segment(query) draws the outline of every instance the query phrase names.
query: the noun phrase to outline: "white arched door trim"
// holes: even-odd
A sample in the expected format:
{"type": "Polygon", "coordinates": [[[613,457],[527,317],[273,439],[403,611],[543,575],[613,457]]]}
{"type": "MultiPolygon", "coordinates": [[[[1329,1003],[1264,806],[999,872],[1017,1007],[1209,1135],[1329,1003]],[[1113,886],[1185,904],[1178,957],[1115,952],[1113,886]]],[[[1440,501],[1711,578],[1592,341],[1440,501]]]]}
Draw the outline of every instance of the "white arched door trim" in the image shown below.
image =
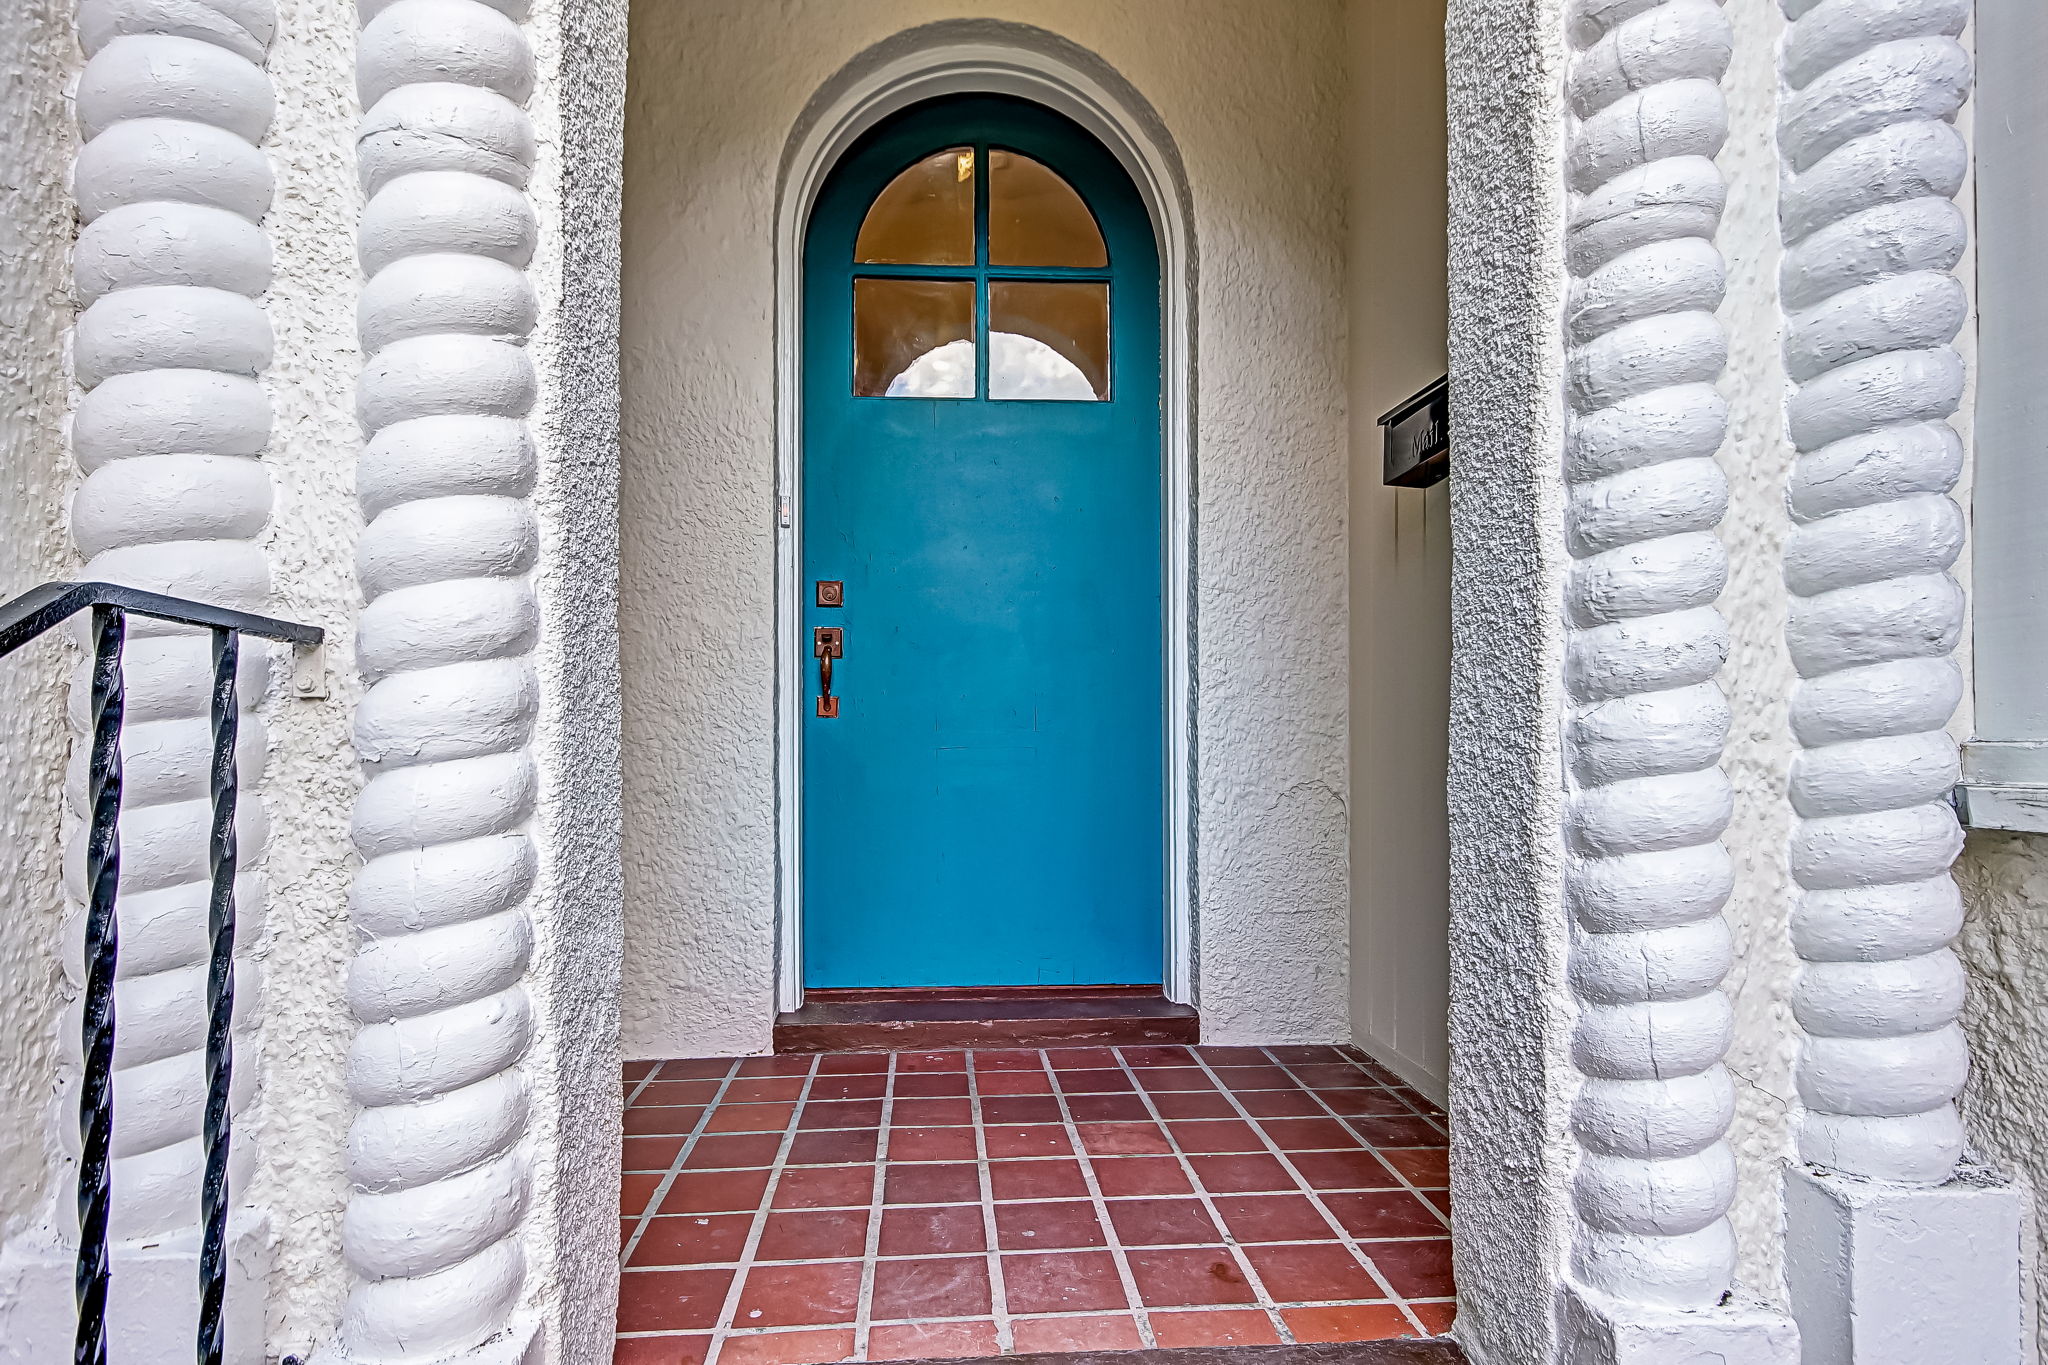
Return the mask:
{"type": "Polygon", "coordinates": [[[785,151],[775,219],[777,512],[777,1008],[793,1010],[802,1000],[800,724],[808,652],[800,638],[801,263],[804,232],[819,188],[839,157],[872,126],[909,105],[956,93],[995,93],[1026,99],[1063,113],[1095,136],[1125,165],[1146,204],[1159,242],[1162,280],[1162,394],[1164,406],[1168,817],[1165,993],[1176,1002],[1193,1003],[1193,782],[1195,738],[1192,690],[1193,238],[1184,180],[1172,141],[1144,101],[1105,69],[1089,71],[1083,55],[1055,36],[1016,24],[939,24],[906,33],[856,59],[813,99],[785,151]]]}

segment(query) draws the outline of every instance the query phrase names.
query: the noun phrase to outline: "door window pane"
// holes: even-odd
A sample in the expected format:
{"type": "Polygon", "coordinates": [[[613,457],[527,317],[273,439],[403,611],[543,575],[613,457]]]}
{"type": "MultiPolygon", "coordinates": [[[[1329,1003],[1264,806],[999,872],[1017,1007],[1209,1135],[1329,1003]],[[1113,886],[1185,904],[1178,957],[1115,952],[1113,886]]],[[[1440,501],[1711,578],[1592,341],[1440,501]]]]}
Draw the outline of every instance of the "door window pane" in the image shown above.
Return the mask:
{"type": "Polygon", "coordinates": [[[855,258],[858,263],[970,265],[974,263],[974,151],[959,146],[928,156],[896,176],[871,205],[856,240],[855,258]]]}
{"type": "Polygon", "coordinates": [[[1109,263],[1103,237],[1085,203],[1064,179],[1041,163],[1018,153],[999,149],[990,152],[989,221],[989,263],[1014,267],[1103,267],[1109,263]]]}
{"type": "Polygon", "coordinates": [[[1099,282],[992,281],[989,286],[989,397],[993,399],[1097,401],[1108,397],[1109,341],[1109,285],[1099,282]]]}
{"type": "Polygon", "coordinates": [[[975,391],[974,309],[975,287],[971,280],[943,281],[862,278],[854,281],[854,389],[856,396],[972,398],[975,391]]]}

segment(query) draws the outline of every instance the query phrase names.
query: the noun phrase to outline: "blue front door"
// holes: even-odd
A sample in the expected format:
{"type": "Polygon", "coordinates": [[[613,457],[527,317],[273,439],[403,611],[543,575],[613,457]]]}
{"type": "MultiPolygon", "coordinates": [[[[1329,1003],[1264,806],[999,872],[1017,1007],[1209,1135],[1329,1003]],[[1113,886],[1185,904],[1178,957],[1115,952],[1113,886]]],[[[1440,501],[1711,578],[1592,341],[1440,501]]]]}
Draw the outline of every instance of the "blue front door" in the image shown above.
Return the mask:
{"type": "Polygon", "coordinates": [[[804,261],[803,640],[808,655],[802,753],[804,981],[815,988],[1160,982],[1162,973],[1164,834],[1159,270],[1150,220],[1122,167],[1079,128],[1040,107],[996,97],[966,97],[918,106],[880,127],[842,159],[815,206],[804,261]],[[822,650],[831,657],[831,700],[824,699],[822,650]]]}

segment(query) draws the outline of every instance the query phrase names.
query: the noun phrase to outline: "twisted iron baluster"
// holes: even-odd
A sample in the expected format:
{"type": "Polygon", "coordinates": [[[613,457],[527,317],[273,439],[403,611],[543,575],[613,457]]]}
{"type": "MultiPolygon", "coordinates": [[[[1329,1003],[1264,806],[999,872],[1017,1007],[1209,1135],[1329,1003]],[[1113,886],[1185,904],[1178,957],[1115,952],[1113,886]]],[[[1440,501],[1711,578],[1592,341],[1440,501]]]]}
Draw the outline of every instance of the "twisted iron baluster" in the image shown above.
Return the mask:
{"type": "Polygon", "coordinates": [[[94,608],[94,661],[91,679],[93,735],[89,767],[90,822],[86,852],[88,899],[84,949],[85,981],[82,1036],[84,1069],[79,1095],[80,1154],[77,1182],[79,1249],[75,1280],[78,1317],[74,1365],[105,1365],[107,1357],[105,1318],[109,1274],[108,1229],[111,1196],[112,1074],[115,1033],[114,987],[118,945],[116,911],[119,865],[119,821],[122,786],[120,742],[125,701],[121,657],[125,629],[125,615],[115,607],[94,608]]]}
{"type": "Polygon", "coordinates": [[[212,750],[210,777],[212,816],[210,843],[211,888],[209,906],[211,949],[207,989],[209,1019],[205,1060],[208,1089],[203,1125],[205,1166],[201,1197],[200,1311],[196,1336],[200,1365],[221,1365],[224,1343],[223,1307],[226,1279],[224,1248],[227,1213],[227,1165],[230,1139],[228,1110],[232,1054],[230,1025],[233,1009],[232,963],[235,927],[237,769],[235,753],[238,731],[236,679],[240,639],[235,631],[218,627],[212,631],[214,673],[211,702],[212,750]]]}

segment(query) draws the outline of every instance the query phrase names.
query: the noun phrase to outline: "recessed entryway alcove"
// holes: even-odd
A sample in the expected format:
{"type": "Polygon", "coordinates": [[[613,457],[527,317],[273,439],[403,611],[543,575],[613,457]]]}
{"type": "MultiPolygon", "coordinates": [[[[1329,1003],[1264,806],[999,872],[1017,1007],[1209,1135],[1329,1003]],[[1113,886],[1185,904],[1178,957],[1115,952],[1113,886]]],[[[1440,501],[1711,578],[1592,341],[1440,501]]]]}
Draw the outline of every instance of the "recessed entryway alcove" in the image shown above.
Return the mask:
{"type": "Polygon", "coordinates": [[[1186,35],[1163,42],[1119,20],[1076,18],[1065,33],[979,21],[905,30],[872,13],[873,29],[794,39],[768,71],[746,65],[745,17],[665,13],[636,23],[636,74],[628,132],[622,557],[629,925],[624,1015],[628,1055],[765,1049],[775,1006],[795,1003],[797,747],[787,733],[816,666],[802,629],[793,525],[797,442],[795,290],[801,210],[838,154],[895,107],[968,88],[1038,100],[1079,124],[1115,155],[1142,194],[1160,244],[1163,418],[1168,892],[1166,994],[1199,1002],[1206,1032],[1220,1040],[1287,1041],[1350,1037],[1350,642],[1340,620],[1349,562],[1344,180],[1328,173],[1344,135],[1337,10],[1262,33],[1250,50],[1276,100],[1269,117],[1231,118],[1205,98],[1251,78],[1215,44],[1186,35]]]}
{"type": "MultiPolygon", "coordinates": [[[[855,728],[817,712],[823,689],[815,632],[836,627],[834,700],[858,708],[862,649],[878,625],[856,571],[809,558],[818,522],[804,422],[818,363],[805,342],[805,241],[835,171],[897,117],[949,98],[1014,100],[1071,130],[1105,171],[1042,154],[1104,222],[1115,277],[1119,238],[1101,211],[1103,176],[1121,177],[1157,260],[1151,511],[1093,531],[1152,553],[1152,755],[1124,756],[1161,797],[1147,849],[1158,883],[1139,897],[1157,929],[1144,967],[1079,973],[1082,985],[1156,987],[1200,1018],[1201,1039],[1221,1048],[1323,1048],[1357,1041],[1402,1049],[1389,1072],[1328,1053],[1293,1061],[1347,1069],[1328,1138],[1367,1116],[1440,1125],[1444,1091],[1443,583],[1449,572],[1444,493],[1358,486],[1356,470],[1378,471],[1377,413],[1442,372],[1441,92],[1347,85],[1347,64],[1378,78],[1440,62],[1440,12],[1398,22],[1321,6],[1249,30],[1226,6],[1215,15],[1242,43],[1055,4],[1036,26],[975,19],[905,27],[916,5],[795,32],[728,11],[635,13],[627,138],[621,621],[625,701],[626,1057],[649,1060],[767,1052],[776,1013],[797,1004],[821,953],[809,909],[841,889],[805,862],[822,804],[806,787],[809,737],[855,728]],[[1356,269],[1355,252],[1384,238],[1380,273],[1356,269]],[[1360,323],[1377,326],[1377,348],[1346,347],[1360,323]],[[1358,205],[1370,197],[1383,219],[1361,233],[1358,205]],[[1394,206],[1421,201],[1419,229],[1394,206]]],[[[940,157],[985,204],[994,145],[966,130],[874,171],[843,234],[920,158],[940,157]]],[[[815,1087],[840,1061],[783,1057],[704,1077],[636,1070],[636,1114],[663,1085],[686,1088],[803,1079],[803,1106],[815,1087]]],[[[991,248],[962,262],[844,260],[850,307],[862,278],[976,277],[991,248]]],[[[858,357],[831,359],[835,401],[870,405],[994,402],[970,368],[968,397],[906,400],[859,392],[858,357]]],[[[890,812],[874,801],[845,817],[862,835],[830,865],[877,844],[890,812]]],[[[955,323],[969,342],[996,330],[986,292],[955,323]]],[[[808,982],[855,989],[899,984],[872,973],[808,982]]],[[[1280,1052],[1210,1059],[1285,1070],[1280,1052]]],[[[1046,1055],[1051,1096],[1068,1096],[1060,1058],[1046,1055]]],[[[831,334],[861,344],[858,320],[834,316],[831,334]]],[[[934,1055],[934,1077],[980,1075],[934,1055]]],[[[1016,976],[945,984],[1024,988],[1016,976]]],[[[1130,362],[1109,366],[1111,407],[1130,362]]]]}

